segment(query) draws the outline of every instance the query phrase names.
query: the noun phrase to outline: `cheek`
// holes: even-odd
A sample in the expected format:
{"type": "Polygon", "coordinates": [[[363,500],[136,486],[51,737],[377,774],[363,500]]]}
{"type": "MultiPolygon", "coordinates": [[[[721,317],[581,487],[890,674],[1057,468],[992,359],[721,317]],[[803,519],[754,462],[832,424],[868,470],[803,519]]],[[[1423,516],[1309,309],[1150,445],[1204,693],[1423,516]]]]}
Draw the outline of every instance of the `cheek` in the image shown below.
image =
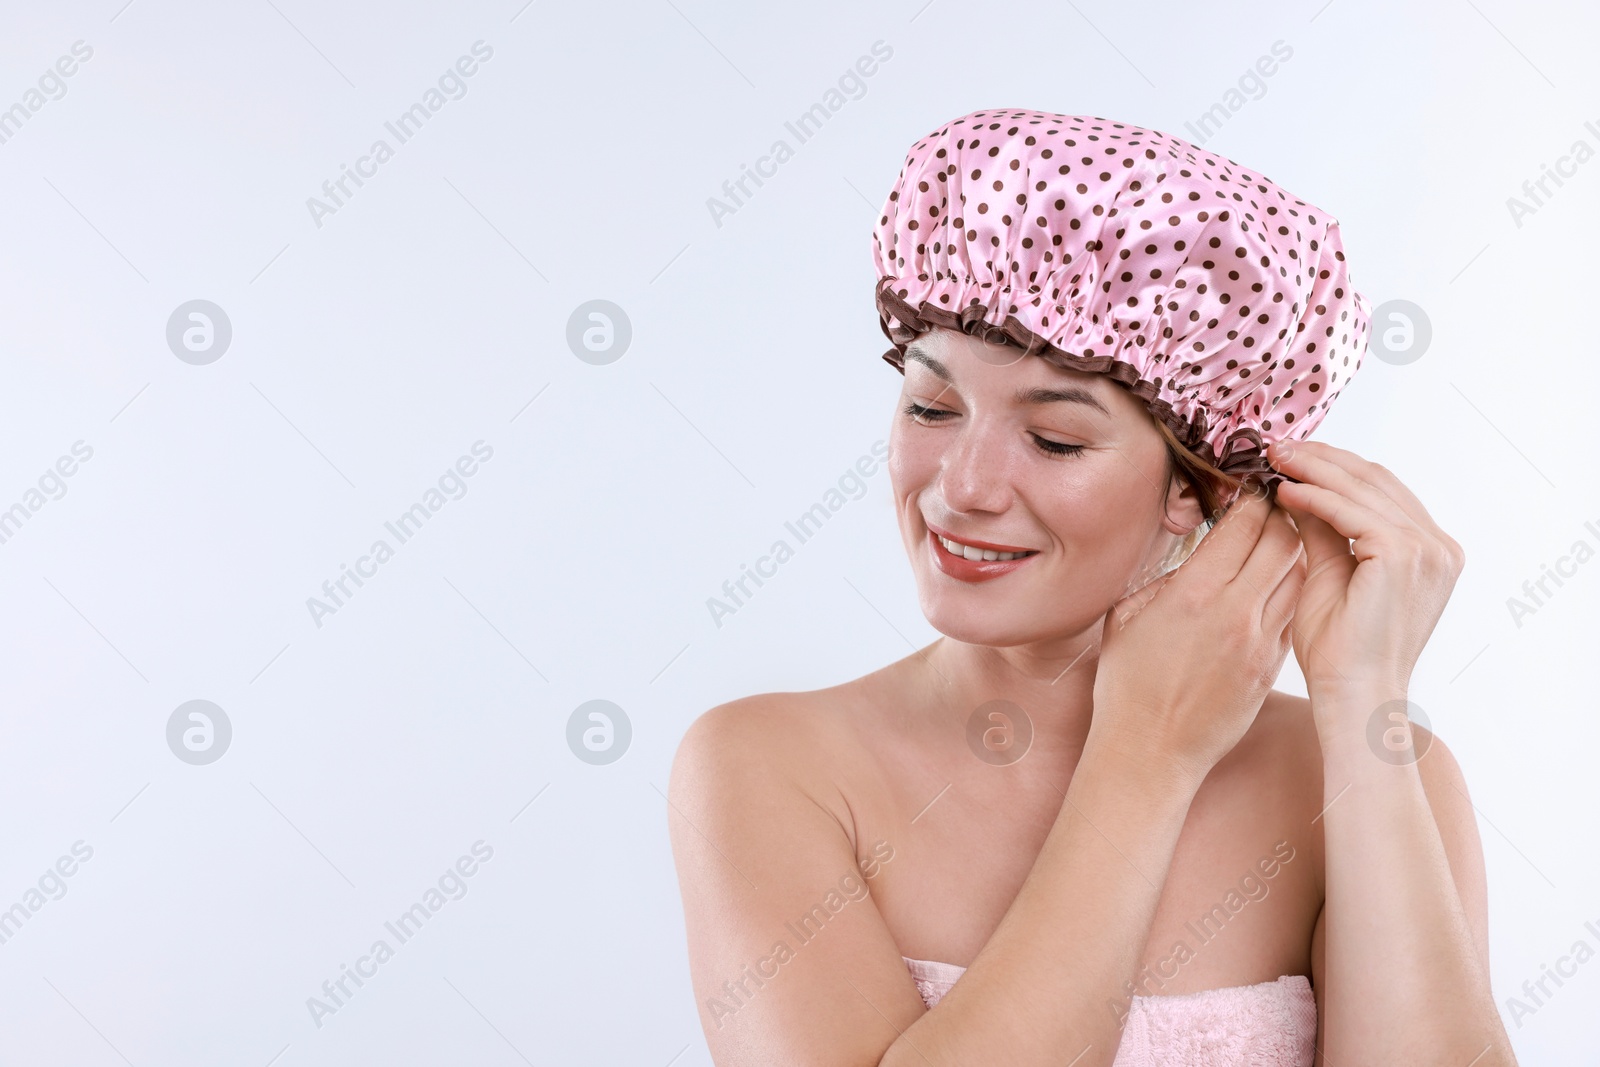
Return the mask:
{"type": "Polygon", "coordinates": [[[927,485],[937,472],[939,460],[938,452],[926,436],[907,432],[906,419],[897,416],[891,428],[889,439],[889,458],[886,464],[895,498],[899,499],[927,485]]]}
{"type": "Polygon", "coordinates": [[[1107,563],[1136,556],[1142,549],[1139,535],[1151,524],[1155,490],[1121,457],[1103,452],[1079,464],[1075,459],[1052,464],[1052,468],[1033,480],[1026,496],[1033,510],[1056,535],[1079,553],[1088,553],[1107,563]]]}

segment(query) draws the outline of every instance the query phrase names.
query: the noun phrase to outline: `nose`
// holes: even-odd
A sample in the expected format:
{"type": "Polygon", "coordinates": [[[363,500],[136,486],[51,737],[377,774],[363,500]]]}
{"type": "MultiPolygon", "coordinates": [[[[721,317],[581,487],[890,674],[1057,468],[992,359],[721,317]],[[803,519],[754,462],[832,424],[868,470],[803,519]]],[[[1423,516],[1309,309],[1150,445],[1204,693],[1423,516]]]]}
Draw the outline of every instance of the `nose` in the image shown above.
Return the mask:
{"type": "Polygon", "coordinates": [[[941,460],[941,489],[945,504],[957,512],[981,511],[1002,512],[1008,506],[1012,493],[1008,471],[1009,460],[1001,426],[986,425],[984,420],[971,418],[952,436],[941,460]]]}

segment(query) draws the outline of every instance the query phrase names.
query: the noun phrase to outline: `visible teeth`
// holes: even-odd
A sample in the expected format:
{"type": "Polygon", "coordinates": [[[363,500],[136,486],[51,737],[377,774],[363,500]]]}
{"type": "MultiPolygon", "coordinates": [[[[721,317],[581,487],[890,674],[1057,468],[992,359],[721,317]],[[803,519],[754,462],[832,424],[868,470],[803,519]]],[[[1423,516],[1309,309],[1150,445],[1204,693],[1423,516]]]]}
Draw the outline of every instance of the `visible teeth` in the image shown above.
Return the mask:
{"type": "Polygon", "coordinates": [[[952,553],[973,561],[1004,561],[1020,558],[1031,553],[1025,552],[1002,552],[965,545],[943,537],[939,537],[940,542],[952,553]]]}

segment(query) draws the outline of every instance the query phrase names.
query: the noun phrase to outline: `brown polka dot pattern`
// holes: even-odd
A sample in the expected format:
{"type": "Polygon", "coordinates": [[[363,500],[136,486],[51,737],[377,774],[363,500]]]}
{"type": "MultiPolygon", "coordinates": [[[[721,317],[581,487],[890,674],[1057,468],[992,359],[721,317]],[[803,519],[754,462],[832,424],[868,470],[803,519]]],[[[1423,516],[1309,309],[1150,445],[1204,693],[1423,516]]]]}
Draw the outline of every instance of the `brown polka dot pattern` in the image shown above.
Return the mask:
{"type": "Polygon", "coordinates": [[[1229,473],[1281,481],[1262,453],[1270,442],[1307,437],[1360,366],[1369,338],[1371,302],[1351,286],[1337,220],[1251,169],[1169,134],[1100,118],[1017,110],[985,110],[955,119],[912,145],[873,235],[880,325],[894,346],[882,357],[904,373],[904,346],[935,325],[1010,343],[1077,370],[1109,374],[1132,390],[1187,446],[1229,473]]]}

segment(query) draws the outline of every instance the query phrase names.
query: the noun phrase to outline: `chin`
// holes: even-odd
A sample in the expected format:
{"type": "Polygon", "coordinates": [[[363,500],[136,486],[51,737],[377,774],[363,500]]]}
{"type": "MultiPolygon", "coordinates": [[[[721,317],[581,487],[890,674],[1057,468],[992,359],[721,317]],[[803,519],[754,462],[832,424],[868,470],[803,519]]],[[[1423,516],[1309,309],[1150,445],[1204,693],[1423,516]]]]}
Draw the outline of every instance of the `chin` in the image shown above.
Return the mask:
{"type": "Polygon", "coordinates": [[[919,597],[921,609],[929,624],[944,636],[968,644],[996,647],[1009,647],[1066,636],[1072,629],[1061,620],[1045,620],[1024,606],[998,596],[988,603],[978,604],[977,597],[957,596],[923,591],[919,597]]]}
{"type": "Polygon", "coordinates": [[[1097,632],[1112,601],[1100,602],[1090,591],[1087,603],[1084,589],[1041,590],[1038,585],[1004,588],[1010,579],[968,586],[941,573],[918,573],[918,603],[927,622],[942,635],[967,644],[995,647],[1010,647],[1032,643],[1071,639],[1092,629],[1097,632]]]}

